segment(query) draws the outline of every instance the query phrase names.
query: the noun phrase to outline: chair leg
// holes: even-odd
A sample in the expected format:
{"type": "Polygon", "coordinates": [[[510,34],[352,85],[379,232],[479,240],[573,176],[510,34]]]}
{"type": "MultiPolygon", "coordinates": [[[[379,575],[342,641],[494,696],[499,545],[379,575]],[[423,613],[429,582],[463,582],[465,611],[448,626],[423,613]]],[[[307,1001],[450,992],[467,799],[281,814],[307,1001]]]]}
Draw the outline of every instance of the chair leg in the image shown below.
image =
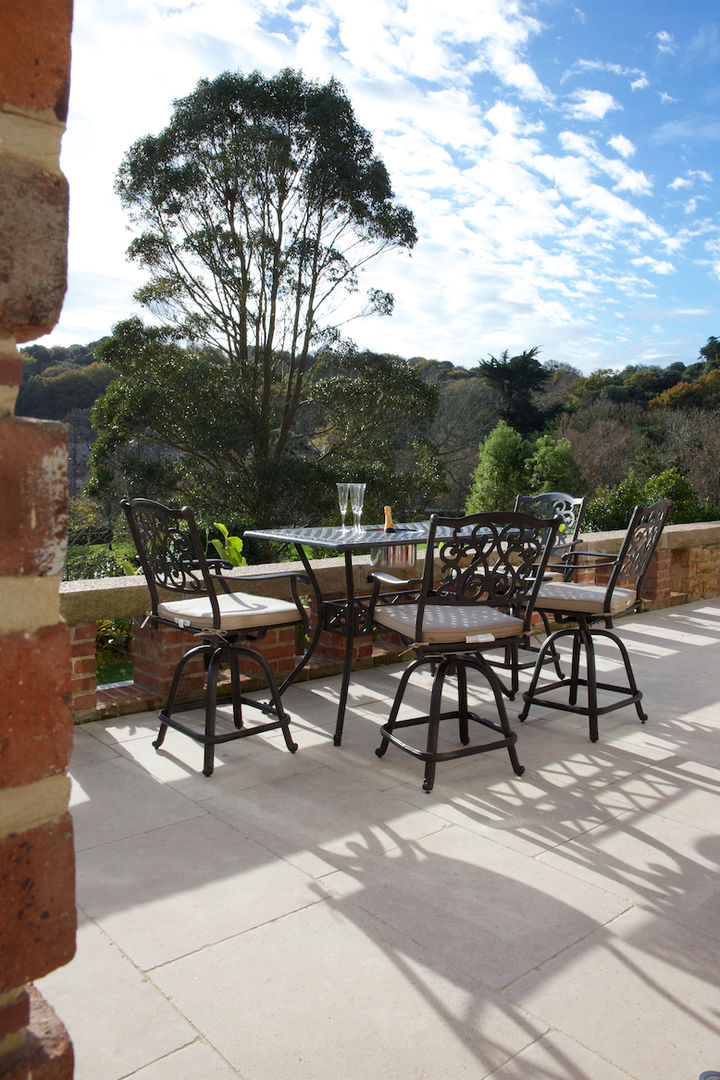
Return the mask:
{"type": "Polygon", "coordinates": [[[597,675],[594,644],[591,630],[579,626],[577,637],[582,640],[582,645],[585,649],[587,685],[587,698],[589,737],[591,742],[597,742],[599,737],[598,722],[597,675]]]}
{"type": "MultiPolygon", "coordinates": [[[[423,662],[428,662],[421,659],[416,659],[406,667],[402,675],[393,703],[388,720],[383,726],[383,731],[391,732],[394,728],[405,691],[411,675],[423,662]]],[[[382,757],[386,752],[390,741],[383,735],[380,746],[375,751],[376,756],[382,757]]]]}
{"type": "Polygon", "coordinates": [[[155,749],[160,749],[164,741],[168,727],[164,717],[170,717],[174,707],[178,688],[186,663],[198,655],[206,652],[213,648],[206,643],[203,643],[188,650],[181,659],[176,667],[168,694],[165,708],[159,713],[160,725],[157,737],[152,744],[155,749]]]}
{"type": "MultiPolygon", "coordinates": [[[[561,679],[564,677],[563,672],[560,666],[560,657],[553,641],[549,650],[558,678],[561,679]]],[[[542,610],[539,614],[542,621],[545,632],[546,638],[550,638],[551,634],[549,620],[547,614],[542,610]]]]}
{"type": "Polygon", "coordinates": [[[516,775],[521,776],[525,773],[525,767],[520,764],[515,746],[516,736],[510,725],[503,697],[503,690],[502,685],[489,663],[484,658],[478,657],[478,666],[483,672],[493,693],[500,724],[504,735],[512,741],[507,748],[512,767],[516,775]]]}
{"type": "Polygon", "coordinates": [[[283,735],[287,749],[292,753],[297,752],[298,746],[292,738],[289,727],[290,721],[290,716],[284,709],[274,676],[268,662],[262,654],[253,650],[240,646],[234,646],[237,652],[250,656],[261,668],[265,676],[270,694],[272,711],[277,715],[283,735]]]}
{"type": "Polygon", "coordinates": [[[438,665],[434,675],[428,719],[428,729],[427,733],[425,770],[422,788],[425,793],[430,793],[433,789],[436,770],[442,697],[445,678],[455,665],[454,659],[445,657],[438,665]]]}
{"type": "Polygon", "coordinates": [[[231,694],[233,717],[233,722],[236,729],[242,729],[244,725],[242,707],[239,661],[237,651],[232,648],[228,648],[228,665],[230,670],[231,682],[231,694]]]}
{"type": "Polygon", "coordinates": [[[459,736],[460,742],[464,745],[468,745],[470,741],[469,728],[469,717],[467,687],[467,675],[464,663],[460,662],[455,665],[455,672],[457,677],[458,687],[459,736]]]}
{"type": "Polygon", "coordinates": [[[559,639],[570,634],[574,635],[574,629],[561,629],[552,633],[543,643],[540,648],[530,684],[527,691],[523,694],[524,704],[518,718],[522,723],[526,719],[541,676],[546,655],[554,650],[559,639]]]}
{"type": "Polygon", "coordinates": [[[627,648],[622,640],[614,633],[610,631],[598,628],[593,632],[597,635],[608,638],[616,644],[620,652],[624,665],[628,682],[628,687],[632,695],[637,698],[634,703],[641,723],[645,723],[648,718],[640,703],[642,694],[637,685],[629,654],[627,648]]]}
{"type": "Polygon", "coordinates": [[[204,735],[205,733],[203,773],[207,777],[211,776],[214,770],[214,757],[216,726],[217,682],[224,651],[222,648],[214,648],[208,666],[207,679],[204,735]]]}
{"type": "Polygon", "coordinates": [[[580,652],[581,644],[579,627],[573,636],[571,668],[569,694],[569,703],[574,706],[577,702],[579,673],[580,667],[580,652]]]}

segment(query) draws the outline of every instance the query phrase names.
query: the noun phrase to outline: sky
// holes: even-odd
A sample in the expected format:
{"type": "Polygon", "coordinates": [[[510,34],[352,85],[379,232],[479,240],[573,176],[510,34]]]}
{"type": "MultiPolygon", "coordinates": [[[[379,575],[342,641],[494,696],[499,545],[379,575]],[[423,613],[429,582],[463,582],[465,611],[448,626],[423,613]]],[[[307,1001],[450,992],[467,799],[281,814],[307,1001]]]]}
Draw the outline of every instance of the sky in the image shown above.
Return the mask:
{"type": "Polygon", "coordinates": [[[123,155],[136,138],[162,130],[170,119],[173,100],[192,92],[199,79],[230,70],[271,76],[290,66],[312,80],[339,79],[390,174],[396,199],[413,210],[419,239],[412,252],[392,252],[371,264],[363,285],[391,291],[396,299],[392,317],[361,320],[349,331],[357,346],[407,357],[422,356],[469,367],[492,355],[539,347],[541,360],[568,363],[582,372],[640,364],[693,363],[710,335],[720,336],[720,5],[714,0],[443,0],[75,0],[70,110],[60,158],[71,192],[68,291],[59,325],[38,344],[86,344],[109,333],[115,321],[143,312],[132,297],[145,278],[124,254],[133,235],[112,184],[123,155]]]}

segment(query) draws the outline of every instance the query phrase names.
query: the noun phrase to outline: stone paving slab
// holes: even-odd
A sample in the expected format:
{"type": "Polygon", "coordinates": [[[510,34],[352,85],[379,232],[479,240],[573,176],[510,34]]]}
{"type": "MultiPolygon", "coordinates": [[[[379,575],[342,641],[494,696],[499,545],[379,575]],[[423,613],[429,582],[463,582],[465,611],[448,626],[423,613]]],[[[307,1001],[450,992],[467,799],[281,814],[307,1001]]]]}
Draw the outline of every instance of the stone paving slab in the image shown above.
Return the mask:
{"type": "MultiPolygon", "coordinates": [[[[201,776],[201,747],[172,731],[159,754],[151,746],[158,724],[152,712],[97,722],[76,729],[72,805],[76,833],[80,926],[76,959],[38,983],[75,1040],[76,1080],[279,1080],[360,1080],[373,1075],[386,1080],[692,1080],[720,1064],[720,601],[705,601],[625,619],[619,629],[632,652],[649,719],[642,725],[633,707],[600,718],[600,742],[590,744],[585,719],[536,706],[524,724],[517,723],[520,701],[508,705],[525,776],[515,777],[505,751],[440,764],[431,796],[421,790],[422,764],[391,746],[382,760],[373,753],[403,666],[369,669],[355,673],[342,747],[331,743],[340,678],[325,677],[289,688],[286,698],[300,750],[289,755],[279,731],[224,745],[213,778],[201,776]]],[[[419,711],[430,683],[425,673],[408,697],[407,711],[419,711]]],[[[612,676],[617,661],[603,645],[599,668],[612,676]]],[[[488,693],[477,684],[471,692],[479,708],[488,708],[488,693]]]]}

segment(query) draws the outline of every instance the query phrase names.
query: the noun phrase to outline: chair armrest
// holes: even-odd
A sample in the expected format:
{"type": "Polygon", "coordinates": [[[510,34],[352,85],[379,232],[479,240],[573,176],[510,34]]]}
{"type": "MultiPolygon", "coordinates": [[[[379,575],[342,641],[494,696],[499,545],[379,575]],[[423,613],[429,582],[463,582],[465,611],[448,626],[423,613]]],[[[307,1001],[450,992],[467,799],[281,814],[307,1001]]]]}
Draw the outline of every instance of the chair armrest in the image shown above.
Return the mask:
{"type": "Polygon", "coordinates": [[[404,593],[410,595],[415,594],[422,583],[422,579],[415,578],[411,579],[402,579],[383,571],[374,571],[368,574],[368,580],[374,583],[367,610],[367,618],[368,624],[372,623],[376,606],[381,594],[381,585],[387,585],[396,587],[391,594],[396,598],[404,593]]]}
{"type": "Polygon", "coordinates": [[[415,578],[409,579],[399,578],[389,573],[381,571],[374,571],[368,574],[367,580],[381,584],[404,586],[417,586],[421,584],[422,579],[415,578]]]}

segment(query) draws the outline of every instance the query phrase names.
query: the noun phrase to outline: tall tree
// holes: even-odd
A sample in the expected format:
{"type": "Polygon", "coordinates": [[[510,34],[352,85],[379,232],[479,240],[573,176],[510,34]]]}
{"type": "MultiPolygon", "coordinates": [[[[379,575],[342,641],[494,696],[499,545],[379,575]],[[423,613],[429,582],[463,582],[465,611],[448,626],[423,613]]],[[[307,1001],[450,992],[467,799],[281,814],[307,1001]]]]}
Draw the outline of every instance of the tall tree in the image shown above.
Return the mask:
{"type": "Polygon", "coordinates": [[[233,408],[248,434],[252,456],[258,464],[287,455],[296,415],[302,402],[311,352],[337,333],[336,323],[352,315],[392,312],[392,295],[371,288],[363,305],[358,303],[359,273],[383,252],[415,245],[416,232],[411,211],[395,203],[386,167],[374,152],[371,136],[357,121],[345,92],[335,78],[320,86],[289,69],[271,78],[225,72],[212,81],[203,79],[189,96],[175,102],[173,117],[161,134],[142,138],[129,149],[119,169],[116,188],[133,222],[144,230],[130,245],[129,255],[151,274],[136,298],[190,340],[215,347],[226,362],[234,389],[233,408]]]}
{"type": "Polygon", "coordinates": [[[500,416],[515,430],[526,435],[539,430],[545,419],[545,412],[535,403],[535,396],[552,378],[552,371],[542,366],[537,357],[540,347],[534,347],[511,358],[507,349],[497,358],[491,355],[487,361],[480,361],[477,371],[498,392],[500,416]]]}

